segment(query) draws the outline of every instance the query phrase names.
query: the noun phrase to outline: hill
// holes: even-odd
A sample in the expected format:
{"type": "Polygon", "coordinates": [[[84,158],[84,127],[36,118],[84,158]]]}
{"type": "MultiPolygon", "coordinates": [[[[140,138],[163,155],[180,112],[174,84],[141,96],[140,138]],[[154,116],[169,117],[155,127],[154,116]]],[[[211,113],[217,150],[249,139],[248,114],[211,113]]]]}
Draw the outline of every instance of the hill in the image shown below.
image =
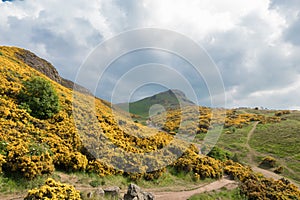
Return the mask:
{"type": "MultiPolygon", "coordinates": [[[[170,177],[190,177],[190,182],[198,183],[207,178],[214,179],[219,179],[225,174],[241,182],[241,193],[251,197],[263,197],[267,195],[271,197],[300,197],[300,192],[295,186],[284,180],[274,180],[268,179],[254,173],[250,168],[229,160],[225,161],[200,154],[197,147],[178,138],[171,131],[176,129],[180,115],[175,109],[170,113],[174,123],[166,126],[170,131],[161,131],[133,122],[124,112],[113,109],[110,103],[90,95],[85,89],[72,91],[70,85],[66,85],[53,66],[48,62],[25,50],[14,47],[0,47],[0,186],[0,193],[21,192],[41,186],[43,181],[50,176],[57,180],[69,173],[74,173],[77,178],[81,176],[97,176],[97,182],[87,183],[93,185],[106,185],[105,181],[115,178],[120,181],[113,183],[122,185],[122,181],[152,181],[154,185],[162,186],[168,180],[171,187],[173,183],[170,177]],[[58,98],[59,110],[47,118],[39,118],[33,115],[20,96],[21,91],[27,90],[26,83],[36,78],[46,81],[46,87],[51,86],[58,98]],[[251,193],[252,189],[259,192],[251,193]]],[[[241,113],[231,110],[219,110],[214,117],[210,108],[199,108],[203,116],[199,116],[200,120],[212,121],[214,125],[220,124],[218,120],[225,116],[228,127],[241,127],[249,125],[254,121],[269,124],[271,119],[277,120],[281,117],[267,116],[250,113],[241,113]]],[[[48,100],[34,96],[34,101],[43,102],[48,100]]],[[[30,193],[39,192],[39,190],[31,190],[30,193]]],[[[40,85],[29,85],[37,88],[40,85]]],[[[51,188],[47,194],[51,196],[51,188]]],[[[196,107],[193,105],[186,108],[196,107]]],[[[45,95],[43,90],[41,94],[45,95]]]]}
{"type": "Polygon", "coordinates": [[[153,106],[158,105],[162,106],[165,110],[177,109],[183,106],[191,106],[196,104],[187,98],[185,94],[181,91],[179,90],[173,89],[167,91],[156,94],[150,97],[145,98],[134,102],[117,104],[117,106],[124,110],[129,109],[128,111],[134,115],[138,115],[144,118],[149,118],[149,111],[151,107],[154,108],[153,113],[151,114],[156,114],[161,111],[161,109],[153,107],[153,106]]]}

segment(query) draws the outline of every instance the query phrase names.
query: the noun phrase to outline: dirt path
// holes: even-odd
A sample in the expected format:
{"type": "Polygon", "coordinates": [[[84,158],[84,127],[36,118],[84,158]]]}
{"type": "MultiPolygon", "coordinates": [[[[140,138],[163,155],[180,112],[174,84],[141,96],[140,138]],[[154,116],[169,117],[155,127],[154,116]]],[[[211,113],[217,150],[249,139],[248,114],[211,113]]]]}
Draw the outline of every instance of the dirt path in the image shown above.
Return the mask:
{"type": "Polygon", "coordinates": [[[230,190],[235,188],[238,186],[236,182],[235,181],[224,178],[219,180],[218,180],[206,185],[200,187],[200,188],[188,191],[168,192],[151,192],[155,195],[155,199],[158,200],[171,200],[169,199],[176,200],[185,200],[196,194],[207,192],[220,189],[225,187],[226,188],[230,190]]]}
{"type": "MultiPolygon", "coordinates": [[[[252,129],[249,132],[247,136],[246,144],[245,144],[247,149],[248,149],[247,159],[248,163],[254,172],[260,173],[267,178],[279,179],[283,178],[288,179],[288,180],[299,188],[300,188],[300,186],[294,182],[289,179],[285,177],[268,170],[257,167],[257,163],[254,161],[254,157],[260,155],[264,155],[261,153],[259,153],[254,150],[250,145],[249,143],[254,132],[259,122],[255,122],[252,129]]],[[[288,168],[285,166],[286,169],[290,171],[292,171],[292,170],[288,168]]],[[[265,154],[264,156],[266,156],[265,154]]]]}
{"type": "MultiPolygon", "coordinates": [[[[190,190],[183,190],[186,188],[182,188],[182,191],[169,191],[167,192],[165,191],[171,188],[158,188],[142,189],[148,192],[150,192],[155,195],[155,199],[158,200],[183,200],[187,199],[192,196],[199,193],[207,192],[220,189],[225,187],[226,188],[230,190],[235,188],[239,185],[234,181],[229,179],[228,177],[224,177],[224,178],[215,181],[211,183],[200,185],[198,188],[190,190]]],[[[79,184],[77,178],[63,173],[59,173],[60,179],[61,177],[61,182],[66,182],[75,186],[75,188],[81,191],[81,192],[88,191],[92,191],[96,189],[90,186],[79,184]]],[[[126,191],[121,191],[121,196],[123,196],[126,191]]]]}
{"type": "Polygon", "coordinates": [[[249,143],[253,134],[256,129],[257,126],[259,122],[255,122],[252,129],[249,132],[247,136],[246,144],[245,144],[247,149],[248,149],[247,159],[250,165],[255,165],[253,157],[254,155],[255,157],[256,153],[251,147],[249,143]]]}
{"type": "Polygon", "coordinates": [[[24,195],[12,194],[6,195],[0,194],[0,199],[3,200],[24,200],[24,198],[26,195],[25,193],[24,195]]]}

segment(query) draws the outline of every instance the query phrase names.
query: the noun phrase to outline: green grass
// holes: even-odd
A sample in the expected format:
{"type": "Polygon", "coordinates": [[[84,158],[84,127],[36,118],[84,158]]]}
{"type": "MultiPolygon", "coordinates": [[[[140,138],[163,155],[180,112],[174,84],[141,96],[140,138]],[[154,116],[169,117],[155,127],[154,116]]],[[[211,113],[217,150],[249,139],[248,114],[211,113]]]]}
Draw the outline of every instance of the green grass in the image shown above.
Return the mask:
{"type": "Polygon", "coordinates": [[[93,187],[98,187],[98,186],[102,187],[109,186],[117,186],[121,188],[122,189],[126,189],[130,183],[130,180],[127,178],[123,176],[119,175],[112,175],[103,177],[99,177],[98,175],[94,173],[76,172],[68,174],[69,176],[74,178],[74,177],[78,179],[77,183],[93,187]]]}
{"type": "Polygon", "coordinates": [[[50,176],[39,176],[36,178],[32,180],[28,180],[21,177],[15,174],[15,175],[6,176],[2,174],[1,176],[0,174],[0,193],[4,194],[13,193],[21,193],[30,189],[36,188],[39,187],[44,184],[45,180],[50,177],[53,178],[58,179],[58,178],[55,174],[50,176]]]}
{"type": "Polygon", "coordinates": [[[114,175],[110,176],[100,177],[96,174],[92,173],[77,172],[68,174],[72,178],[76,177],[78,180],[77,182],[81,184],[88,185],[95,187],[117,186],[124,190],[127,189],[128,185],[133,182],[140,186],[142,188],[160,188],[167,187],[165,188],[177,187],[188,188],[192,189],[196,187],[201,183],[208,183],[214,181],[213,179],[207,179],[203,180],[195,181],[191,173],[177,173],[173,168],[169,168],[167,172],[165,173],[159,178],[155,180],[149,181],[142,179],[135,181],[133,181],[126,177],[119,175],[114,175]]]}
{"type": "Polygon", "coordinates": [[[226,150],[232,153],[232,154],[236,154],[237,157],[243,161],[244,161],[246,156],[248,152],[248,150],[245,145],[247,140],[247,135],[250,130],[251,130],[253,125],[251,124],[249,125],[244,127],[240,129],[236,128],[234,133],[225,133],[230,129],[223,129],[222,133],[219,138],[218,143],[217,141],[216,147],[226,150]]]}
{"type": "MultiPolygon", "coordinates": [[[[126,190],[130,183],[135,183],[142,188],[165,188],[166,190],[181,189],[192,189],[197,188],[199,184],[208,183],[216,180],[213,179],[208,179],[196,181],[194,179],[192,173],[177,173],[173,168],[169,168],[161,177],[155,180],[149,181],[142,179],[135,181],[130,180],[129,178],[121,175],[113,175],[109,176],[101,177],[94,173],[77,172],[65,174],[67,177],[67,181],[63,182],[71,185],[77,184],[81,185],[85,185],[88,187],[99,187],[118,186],[122,190],[126,190]]],[[[40,176],[32,180],[27,180],[16,175],[7,177],[3,175],[0,175],[0,193],[5,194],[21,193],[23,194],[27,192],[27,190],[40,187],[40,186],[44,185],[45,180],[50,177],[56,180],[61,181],[60,175],[65,172],[56,171],[53,175],[49,176],[40,176]]]]}
{"type": "Polygon", "coordinates": [[[260,114],[268,116],[274,116],[276,111],[277,110],[267,110],[257,109],[259,110],[251,109],[240,109],[242,110],[237,110],[238,113],[247,113],[256,114],[260,114]]]}
{"type": "MultiPolygon", "coordinates": [[[[282,120],[280,123],[258,124],[256,129],[249,142],[249,144],[257,153],[256,157],[254,157],[254,160],[258,165],[265,156],[273,156],[278,162],[278,166],[284,166],[284,170],[283,175],[299,183],[300,181],[300,150],[299,146],[300,142],[300,111],[295,111],[290,114],[281,116],[287,120],[282,120]]],[[[238,161],[245,163],[249,163],[247,156],[248,150],[246,147],[247,135],[254,125],[251,124],[240,129],[237,128],[234,133],[225,134],[230,129],[224,129],[216,145],[216,147],[230,151],[238,157],[238,161]]],[[[263,114],[271,116],[274,116],[275,111],[261,110],[253,110],[250,111],[257,114],[263,114]]],[[[196,139],[201,141],[206,135],[196,136],[196,139]]],[[[249,110],[244,111],[249,113],[249,110]]]]}
{"type": "Polygon", "coordinates": [[[246,198],[241,195],[240,194],[239,189],[230,190],[230,191],[224,188],[220,191],[207,192],[199,194],[194,195],[188,200],[214,200],[218,199],[227,200],[246,200],[246,198]]]}
{"type": "MultiPolygon", "coordinates": [[[[172,92],[171,93],[169,89],[168,91],[162,92],[153,96],[145,98],[141,100],[135,102],[129,103],[129,111],[130,113],[138,115],[142,117],[142,119],[146,119],[149,118],[149,111],[152,106],[157,104],[163,106],[166,111],[169,108],[179,108],[180,106],[179,102],[189,105],[194,105],[194,103],[187,99],[184,95],[177,91],[172,92]]],[[[126,110],[127,103],[123,103],[125,104],[118,104],[117,106],[121,108],[122,109],[126,110]]],[[[160,110],[159,107],[152,109],[153,113],[154,114],[158,112],[162,112],[164,110],[160,110]]]]}
{"type": "Polygon", "coordinates": [[[283,174],[299,182],[300,180],[300,150],[299,146],[300,142],[300,115],[298,114],[286,115],[287,120],[280,123],[263,125],[258,125],[251,139],[250,143],[251,147],[260,153],[270,155],[278,160],[279,164],[287,167],[291,170],[284,170],[283,174]]]}

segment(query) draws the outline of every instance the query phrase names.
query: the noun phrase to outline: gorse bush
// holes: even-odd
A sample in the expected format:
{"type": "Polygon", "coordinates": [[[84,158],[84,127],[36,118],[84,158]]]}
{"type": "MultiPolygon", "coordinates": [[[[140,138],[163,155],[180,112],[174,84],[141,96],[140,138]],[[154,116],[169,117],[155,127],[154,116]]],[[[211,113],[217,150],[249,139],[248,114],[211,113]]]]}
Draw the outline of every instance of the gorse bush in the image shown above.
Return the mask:
{"type": "Polygon", "coordinates": [[[80,192],[75,189],[74,186],[63,184],[54,180],[50,178],[46,180],[45,185],[41,186],[40,188],[36,189],[29,190],[27,196],[23,199],[27,200],[44,199],[52,199],[71,200],[81,200],[80,193],[80,192]]]}
{"type": "Polygon", "coordinates": [[[260,167],[267,168],[271,168],[275,167],[277,163],[276,159],[270,156],[268,156],[264,158],[260,164],[260,167]]]}
{"type": "Polygon", "coordinates": [[[24,82],[24,87],[20,92],[18,96],[20,105],[20,107],[25,109],[33,116],[40,119],[46,119],[51,117],[56,113],[59,111],[59,100],[57,95],[56,92],[52,86],[50,82],[40,77],[34,77],[24,82]]]}
{"type": "MultiPolygon", "coordinates": [[[[54,167],[53,162],[48,150],[43,151],[37,153],[36,149],[21,140],[10,143],[7,148],[8,153],[4,164],[4,168],[6,172],[11,173],[17,173],[24,177],[28,179],[33,179],[43,174],[50,174],[54,171],[54,167]]],[[[37,144],[33,146],[39,146],[37,144]]]]}

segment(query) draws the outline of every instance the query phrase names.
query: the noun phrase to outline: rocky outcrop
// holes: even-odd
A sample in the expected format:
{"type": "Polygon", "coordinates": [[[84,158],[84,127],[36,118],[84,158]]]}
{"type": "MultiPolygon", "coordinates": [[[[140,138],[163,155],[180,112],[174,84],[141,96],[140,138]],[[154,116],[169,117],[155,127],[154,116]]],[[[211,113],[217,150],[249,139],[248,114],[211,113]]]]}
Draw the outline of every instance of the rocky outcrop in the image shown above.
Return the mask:
{"type": "Polygon", "coordinates": [[[22,49],[19,50],[19,51],[15,53],[16,57],[23,62],[29,66],[42,73],[54,81],[68,88],[73,89],[82,93],[88,94],[91,95],[91,92],[87,89],[69,80],[65,79],[61,77],[56,69],[52,64],[45,60],[39,57],[33,53],[29,51],[22,49]]]}
{"type": "Polygon", "coordinates": [[[138,186],[134,184],[130,184],[128,187],[127,193],[124,196],[124,200],[153,200],[155,199],[153,194],[141,191],[140,187],[138,187],[138,186]]]}
{"type": "Polygon", "coordinates": [[[111,198],[115,198],[117,199],[120,195],[120,188],[115,186],[111,187],[109,187],[104,189],[104,192],[105,196],[110,196],[111,198]]]}
{"type": "Polygon", "coordinates": [[[15,53],[16,57],[22,61],[26,64],[49,77],[51,79],[59,83],[61,83],[61,78],[59,74],[53,65],[47,61],[37,56],[33,53],[29,51],[25,50],[20,50],[20,51],[15,53]]]}

